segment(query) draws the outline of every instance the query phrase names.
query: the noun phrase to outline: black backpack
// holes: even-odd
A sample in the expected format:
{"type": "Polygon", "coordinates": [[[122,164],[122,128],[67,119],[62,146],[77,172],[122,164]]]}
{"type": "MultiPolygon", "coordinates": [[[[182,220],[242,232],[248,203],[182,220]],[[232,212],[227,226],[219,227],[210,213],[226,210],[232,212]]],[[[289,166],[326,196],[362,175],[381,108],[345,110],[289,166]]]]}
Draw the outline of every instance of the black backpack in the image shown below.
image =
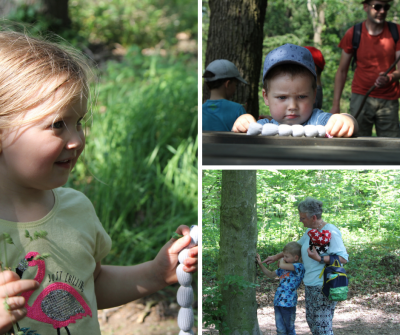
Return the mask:
{"type": "Polygon", "coordinates": [[[325,266],[321,273],[320,278],[323,276],[324,278],[322,292],[329,300],[334,301],[342,301],[347,299],[348,291],[348,280],[346,272],[342,266],[339,257],[336,255],[330,255],[330,264],[325,266]]]}
{"type": "MultiPolygon", "coordinates": [[[[359,46],[361,37],[362,26],[363,22],[362,22],[355,25],[354,26],[352,42],[353,50],[353,59],[351,65],[353,70],[354,70],[357,59],[356,54],[357,54],[357,50],[359,46]]],[[[395,43],[396,44],[399,39],[399,36],[397,26],[394,22],[387,21],[390,32],[395,43]]]]}

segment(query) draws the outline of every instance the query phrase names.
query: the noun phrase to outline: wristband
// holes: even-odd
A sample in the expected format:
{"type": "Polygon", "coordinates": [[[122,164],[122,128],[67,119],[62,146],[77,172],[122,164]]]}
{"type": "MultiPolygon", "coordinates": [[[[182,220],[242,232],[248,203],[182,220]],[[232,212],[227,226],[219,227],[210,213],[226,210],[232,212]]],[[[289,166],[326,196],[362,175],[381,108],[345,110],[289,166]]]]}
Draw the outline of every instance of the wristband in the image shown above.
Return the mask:
{"type": "Polygon", "coordinates": [[[318,262],[321,264],[325,264],[324,260],[324,256],[321,256],[321,260],[318,262]]]}

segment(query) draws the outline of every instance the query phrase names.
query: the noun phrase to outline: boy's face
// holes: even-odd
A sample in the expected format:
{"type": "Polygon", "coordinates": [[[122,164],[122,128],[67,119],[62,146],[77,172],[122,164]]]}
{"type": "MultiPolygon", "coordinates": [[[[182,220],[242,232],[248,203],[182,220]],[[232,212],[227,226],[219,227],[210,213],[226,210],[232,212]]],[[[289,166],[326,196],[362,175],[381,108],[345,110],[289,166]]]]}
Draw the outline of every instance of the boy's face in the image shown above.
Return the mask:
{"type": "Polygon", "coordinates": [[[299,256],[290,254],[289,252],[283,252],[284,260],[287,263],[294,263],[298,261],[299,260],[299,256]]]}
{"type": "Polygon", "coordinates": [[[297,75],[293,76],[288,74],[283,74],[275,77],[268,81],[268,92],[266,92],[264,88],[262,91],[265,104],[270,107],[271,116],[279,123],[292,125],[297,124],[301,124],[307,121],[311,116],[316,95],[316,91],[312,87],[312,77],[305,75],[297,75]]]}

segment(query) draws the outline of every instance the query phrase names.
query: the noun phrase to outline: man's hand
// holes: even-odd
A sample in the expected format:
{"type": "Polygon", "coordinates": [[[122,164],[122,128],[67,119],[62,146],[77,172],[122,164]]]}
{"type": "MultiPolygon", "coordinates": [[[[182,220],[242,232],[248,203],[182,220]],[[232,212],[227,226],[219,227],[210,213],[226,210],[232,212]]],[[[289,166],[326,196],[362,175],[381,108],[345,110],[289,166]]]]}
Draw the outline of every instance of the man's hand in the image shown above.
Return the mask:
{"type": "Polygon", "coordinates": [[[393,75],[391,74],[385,75],[384,72],[381,72],[376,80],[374,85],[379,88],[387,86],[392,81],[393,77],[393,75]]]}
{"type": "Polygon", "coordinates": [[[325,127],[327,133],[335,137],[345,137],[347,138],[352,136],[355,132],[356,127],[356,123],[355,119],[348,115],[338,114],[334,114],[329,120],[325,127]]]}
{"type": "Polygon", "coordinates": [[[232,131],[238,133],[243,133],[247,132],[250,123],[256,122],[255,118],[250,114],[243,114],[237,118],[233,126],[232,131]]]}

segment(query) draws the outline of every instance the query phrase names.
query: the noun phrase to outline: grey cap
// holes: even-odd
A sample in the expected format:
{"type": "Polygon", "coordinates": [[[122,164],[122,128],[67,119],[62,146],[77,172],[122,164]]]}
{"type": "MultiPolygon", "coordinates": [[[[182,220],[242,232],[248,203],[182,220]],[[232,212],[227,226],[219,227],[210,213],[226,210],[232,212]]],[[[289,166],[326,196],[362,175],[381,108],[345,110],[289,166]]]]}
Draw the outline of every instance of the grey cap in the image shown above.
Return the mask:
{"type": "Polygon", "coordinates": [[[280,64],[289,64],[287,63],[297,64],[301,65],[305,67],[316,77],[315,65],[312,56],[311,52],[307,49],[303,47],[291,44],[285,44],[275,49],[268,53],[266,57],[264,62],[263,73],[263,82],[267,74],[272,68],[280,64]]]}
{"type": "Polygon", "coordinates": [[[227,60],[223,59],[219,59],[212,62],[207,66],[206,71],[212,72],[216,76],[209,78],[205,78],[204,77],[205,81],[210,82],[215,81],[220,79],[231,78],[235,78],[244,83],[244,84],[248,84],[247,83],[241,76],[238,69],[237,68],[233,63],[227,60]]]}

